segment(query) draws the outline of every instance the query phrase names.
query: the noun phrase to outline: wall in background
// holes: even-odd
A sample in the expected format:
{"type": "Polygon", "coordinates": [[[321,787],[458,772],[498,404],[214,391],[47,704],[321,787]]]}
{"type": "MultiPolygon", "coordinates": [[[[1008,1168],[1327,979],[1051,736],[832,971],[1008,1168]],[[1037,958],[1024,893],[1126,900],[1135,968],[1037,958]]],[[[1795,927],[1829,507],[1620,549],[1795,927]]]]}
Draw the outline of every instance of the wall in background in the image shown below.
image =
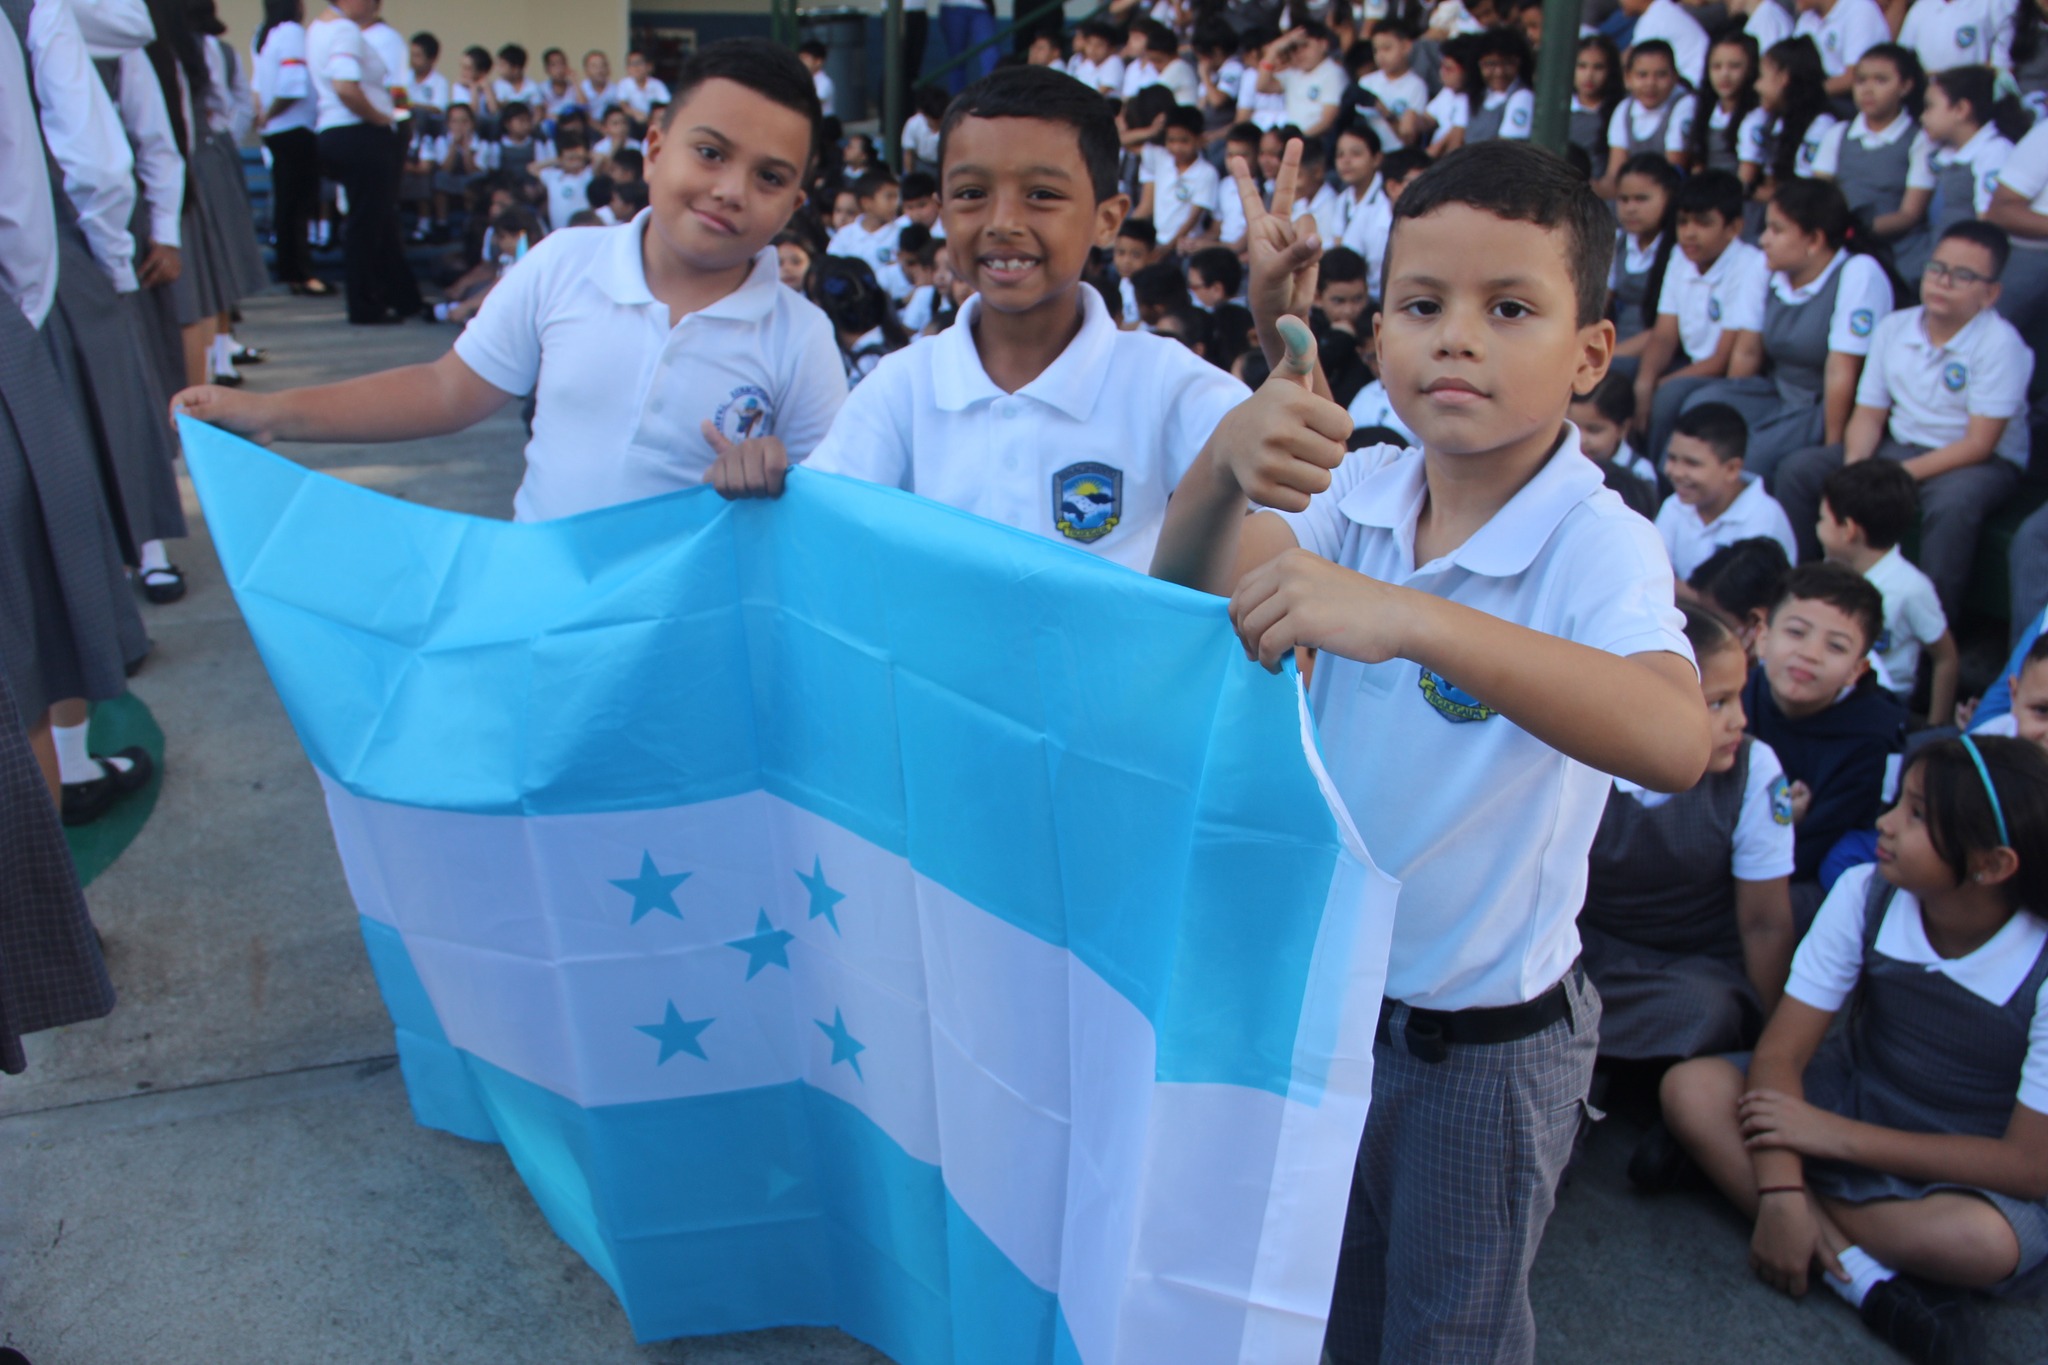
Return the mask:
{"type": "MultiPolygon", "coordinates": [[[[515,41],[528,48],[532,58],[529,75],[540,78],[540,54],[549,47],[561,47],[577,66],[584,52],[597,47],[610,53],[615,77],[622,77],[628,26],[629,0],[386,0],[384,18],[408,37],[419,30],[434,31],[443,46],[439,69],[452,80],[458,72],[460,51],[474,43],[494,52],[503,43],[515,41]]],[[[219,13],[229,28],[228,38],[245,57],[262,20],[262,0],[217,0],[219,13]]],[[[325,0],[305,0],[309,20],[326,10],[325,0]]],[[[720,10],[729,9],[734,0],[721,0],[720,10]]],[[[684,5],[663,5],[662,9],[687,9],[684,5]]]]}

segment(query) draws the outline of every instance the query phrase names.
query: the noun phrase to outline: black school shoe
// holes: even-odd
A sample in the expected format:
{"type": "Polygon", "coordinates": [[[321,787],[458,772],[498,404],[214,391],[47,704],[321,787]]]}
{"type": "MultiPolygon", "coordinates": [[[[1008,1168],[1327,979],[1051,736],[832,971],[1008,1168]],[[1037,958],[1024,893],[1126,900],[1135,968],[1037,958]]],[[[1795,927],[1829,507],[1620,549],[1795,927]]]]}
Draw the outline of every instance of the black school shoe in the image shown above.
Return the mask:
{"type": "Polygon", "coordinates": [[[1702,1172],[1662,1120],[1654,1121],[1632,1152],[1627,1168],[1627,1175],[1632,1184],[1642,1193],[1659,1193],[1702,1187],[1706,1183],[1702,1172]]]}
{"type": "Polygon", "coordinates": [[[103,755],[92,755],[101,762],[104,775],[94,781],[62,784],[61,809],[63,825],[75,827],[91,823],[104,815],[123,798],[144,787],[153,775],[153,763],[147,751],[139,746],[132,746],[112,756],[129,761],[129,768],[119,769],[103,755]]]}
{"type": "Polygon", "coordinates": [[[154,604],[167,604],[179,601],[186,595],[187,586],[182,572],[173,565],[142,571],[138,576],[142,591],[147,600],[154,604]]]}
{"type": "Polygon", "coordinates": [[[1968,1292],[1932,1284],[1903,1275],[1896,1275],[1873,1286],[1859,1309],[1863,1320],[1874,1333],[1918,1365],[1979,1365],[1990,1358],[1976,1306],[1968,1292]]]}

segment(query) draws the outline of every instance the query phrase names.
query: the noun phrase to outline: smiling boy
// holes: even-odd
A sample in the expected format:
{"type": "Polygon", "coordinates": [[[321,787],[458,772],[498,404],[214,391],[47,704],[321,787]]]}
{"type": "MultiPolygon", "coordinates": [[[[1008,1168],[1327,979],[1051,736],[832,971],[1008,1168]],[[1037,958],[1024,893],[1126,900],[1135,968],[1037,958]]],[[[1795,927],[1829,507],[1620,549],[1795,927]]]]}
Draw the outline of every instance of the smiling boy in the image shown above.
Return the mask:
{"type": "MultiPolygon", "coordinates": [[[[1180,484],[1154,562],[1154,575],[1232,597],[1230,611],[1247,654],[1274,669],[1303,645],[1321,651],[1310,690],[1328,770],[1374,859],[1403,883],[1374,1058],[1373,1090],[1344,1237],[1326,1347],[1337,1365],[1386,1359],[1528,1361],[1535,1353],[1527,1275],[1577,1132],[1594,1056],[1599,1006],[1579,967],[1575,922],[1611,774],[1658,792],[1687,789],[1709,759],[1709,731],[1662,544],[1580,454],[1565,408],[1605,374],[1615,334],[1603,315],[1615,229],[1611,215],[1566,163],[1526,143],[1494,140],[1452,154],[1405,189],[1390,237],[1376,347],[1385,389],[1422,448],[1344,451],[1297,429],[1288,442],[1217,439],[1180,484]]],[[[1284,312],[1303,314],[1315,285],[1314,244],[1249,205],[1255,278],[1270,254],[1298,262],[1284,312]]],[[[1268,386],[1323,383],[1297,344],[1286,349],[1268,386]]]]}
{"type": "Polygon", "coordinates": [[[1765,535],[1783,546],[1789,558],[1796,558],[1797,547],[1791,526],[1782,508],[1771,498],[1760,479],[1744,470],[1747,430],[1740,412],[1725,403],[1704,403],[1682,412],[1668,446],[1663,473],[1674,489],[1659,510],[1654,523],[1670,555],[1677,578],[1687,579],[1714,550],[1747,538],[1765,535]]]}
{"type": "Polygon", "coordinates": [[[528,392],[536,398],[525,476],[513,505],[518,520],[550,519],[700,484],[716,463],[744,467],[771,442],[803,456],[823,437],[846,393],[832,326],[815,306],[781,285],[772,239],[799,204],[815,148],[819,111],[808,74],[791,53],[764,40],[743,39],[709,45],[685,63],[663,122],[650,129],[645,157],[650,207],[624,227],[565,230],[548,236],[503,277],[450,352],[437,360],[339,383],[266,394],[204,386],[179,393],[172,409],[259,440],[370,442],[415,439],[460,431],[528,392]]]}

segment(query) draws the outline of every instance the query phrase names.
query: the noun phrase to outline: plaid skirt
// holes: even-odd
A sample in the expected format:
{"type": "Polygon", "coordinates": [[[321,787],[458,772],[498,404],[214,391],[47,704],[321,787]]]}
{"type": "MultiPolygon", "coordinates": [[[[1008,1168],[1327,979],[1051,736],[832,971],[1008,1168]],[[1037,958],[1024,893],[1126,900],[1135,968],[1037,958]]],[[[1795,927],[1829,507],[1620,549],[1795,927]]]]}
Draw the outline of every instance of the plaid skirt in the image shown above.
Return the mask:
{"type": "Polygon", "coordinates": [[[215,133],[199,140],[190,159],[192,193],[187,195],[181,231],[183,271],[173,286],[181,326],[188,326],[232,308],[241,299],[262,292],[270,283],[257,240],[237,149],[227,136],[215,133]]]}

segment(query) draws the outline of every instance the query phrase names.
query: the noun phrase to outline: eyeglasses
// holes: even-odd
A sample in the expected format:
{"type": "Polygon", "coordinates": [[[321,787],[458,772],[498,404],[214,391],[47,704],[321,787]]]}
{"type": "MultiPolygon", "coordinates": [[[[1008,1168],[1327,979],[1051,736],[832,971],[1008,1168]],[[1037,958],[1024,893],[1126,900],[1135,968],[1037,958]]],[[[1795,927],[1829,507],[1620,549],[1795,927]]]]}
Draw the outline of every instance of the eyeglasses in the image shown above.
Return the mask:
{"type": "Polygon", "coordinates": [[[1951,266],[1943,262],[1930,260],[1924,268],[1923,275],[1953,285],[1964,286],[1993,282],[1996,277],[1982,274],[1966,268],[1951,266]]]}

